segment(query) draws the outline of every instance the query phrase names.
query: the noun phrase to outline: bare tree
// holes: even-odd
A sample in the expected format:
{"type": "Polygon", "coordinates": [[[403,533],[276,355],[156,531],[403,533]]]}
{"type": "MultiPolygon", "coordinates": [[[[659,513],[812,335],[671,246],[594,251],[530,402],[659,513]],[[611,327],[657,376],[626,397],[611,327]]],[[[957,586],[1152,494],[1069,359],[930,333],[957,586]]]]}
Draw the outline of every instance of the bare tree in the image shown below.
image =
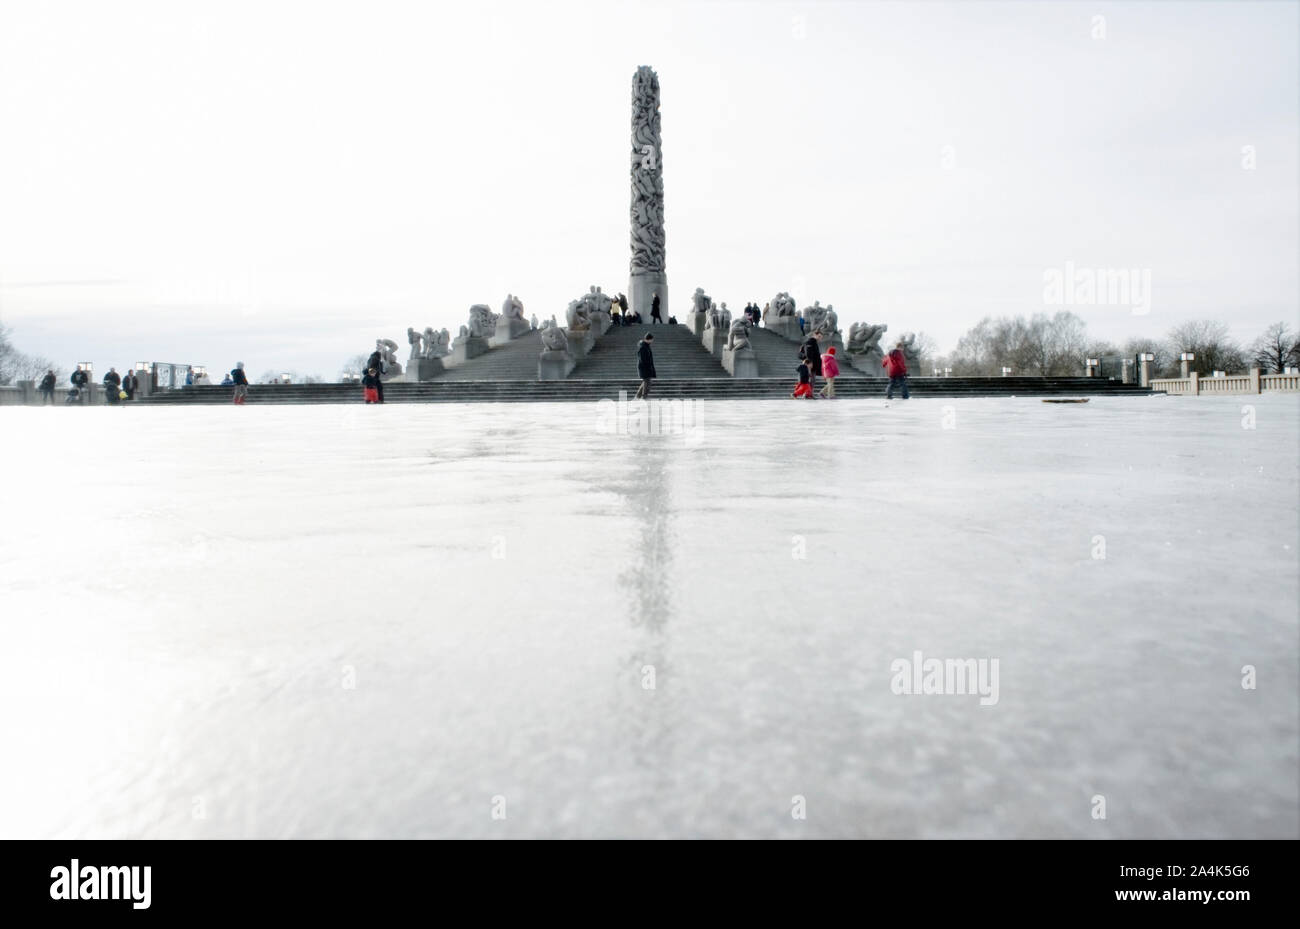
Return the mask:
{"type": "Polygon", "coordinates": [[[1081,373],[1087,345],[1086,325],[1082,319],[1073,313],[1062,311],[1051,317],[1039,313],[1032,317],[998,318],[986,317],[960,339],[956,349],[948,360],[958,376],[997,376],[1005,365],[1018,374],[1046,376],[1053,375],[1076,375],[1081,373]]]}
{"type": "Polygon", "coordinates": [[[1300,337],[1283,322],[1278,322],[1269,326],[1252,344],[1249,350],[1250,361],[1259,367],[1263,373],[1281,373],[1289,366],[1300,364],[1300,337]]]}
{"type": "Polygon", "coordinates": [[[1246,361],[1244,351],[1229,337],[1227,324],[1214,320],[1202,319],[1182,323],[1171,329],[1168,335],[1169,349],[1174,356],[1188,351],[1196,355],[1190,369],[1205,377],[1217,369],[1230,373],[1239,373],[1245,370],[1246,361]]]}
{"type": "Polygon", "coordinates": [[[368,360],[368,356],[363,354],[359,354],[352,357],[345,362],[340,373],[340,381],[344,375],[360,375],[365,372],[368,360]]]}
{"type": "Polygon", "coordinates": [[[31,380],[39,381],[47,371],[55,370],[56,378],[61,378],[61,374],[47,358],[29,355],[18,350],[9,339],[10,331],[7,327],[0,326],[0,386],[9,386],[16,381],[31,380]]]}
{"type": "Polygon", "coordinates": [[[1120,353],[1126,358],[1135,359],[1138,354],[1145,353],[1153,354],[1155,358],[1151,365],[1151,377],[1175,377],[1179,371],[1176,356],[1167,343],[1150,337],[1132,337],[1125,341],[1120,353]]]}

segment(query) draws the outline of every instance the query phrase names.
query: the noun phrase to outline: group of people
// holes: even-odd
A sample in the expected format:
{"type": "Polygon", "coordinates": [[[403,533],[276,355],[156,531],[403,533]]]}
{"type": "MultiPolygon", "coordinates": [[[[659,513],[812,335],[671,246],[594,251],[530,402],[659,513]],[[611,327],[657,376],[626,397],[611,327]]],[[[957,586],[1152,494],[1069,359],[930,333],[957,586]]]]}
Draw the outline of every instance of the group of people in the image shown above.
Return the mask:
{"type": "MultiPolygon", "coordinates": [[[[830,346],[825,353],[821,352],[819,340],[824,334],[818,329],[800,347],[798,355],[800,363],[796,369],[799,378],[791,397],[813,399],[819,396],[828,399],[835,398],[834,380],[840,374],[835,346],[830,346]],[[821,391],[815,393],[817,377],[825,378],[825,385],[821,391]]],[[[889,382],[886,392],[886,400],[892,400],[896,389],[901,390],[902,399],[910,399],[903,343],[899,342],[882,360],[889,382]]]]}
{"type": "MultiPolygon", "coordinates": [[[[640,312],[630,310],[627,298],[624,294],[620,293],[609,309],[614,325],[637,325],[643,323],[643,318],[640,312]]],[[[651,323],[657,324],[663,322],[660,299],[657,293],[653,296],[650,313],[651,323]]],[[[668,322],[674,323],[675,319],[668,322]]]]}
{"type": "MultiPolygon", "coordinates": [[[[130,369],[125,376],[118,375],[115,368],[111,367],[103,377],[102,384],[108,403],[113,405],[134,400],[139,384],[138,376],[130,369]]],[[[91,398],[89,373],[83,368],[79,367],[69,377],[71,388],[64,404],[89,403],[91,398]]],[[[37,386],[41,396],[41,405],[53,405],[57,379],[53,370],[48,370],[37,386]]]]}

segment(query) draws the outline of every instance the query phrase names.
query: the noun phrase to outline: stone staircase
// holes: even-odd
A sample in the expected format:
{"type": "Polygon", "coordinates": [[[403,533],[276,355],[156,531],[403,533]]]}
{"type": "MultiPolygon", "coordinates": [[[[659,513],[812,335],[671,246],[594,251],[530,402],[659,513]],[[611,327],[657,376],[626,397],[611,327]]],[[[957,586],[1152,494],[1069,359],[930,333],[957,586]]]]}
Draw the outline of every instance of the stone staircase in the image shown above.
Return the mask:
{"type": "MultiPolygon", "coordinates": [[[[750,342],[758,363],[760,377],[787,377],[793,383],[796,378],[796,369],[799,363],[798,352],[801,343],[794,342],[766,329],[750,327],[750,342]]],[[[836,350],[840,371],[836,384],[837,393],[845,379],[867,379],[864,373],[850,366],[843,350],[836,350]]],[[[824,353],[829,345],[822,345],[824,353]]]]}
{"type": "Polygon", "coordinates": [[[728,373],[686,326],[662,324],[656,325],[641,324],[633,326],[615,326],[597,339],[590,353],[579,360],[568,380],[607,381],[631,381],[634,391],[639,382],[637,378],[637,345],[646,332],[654,333],[653,353],[657,375],[664,380],[731,379],[728,373]]]}
{"type": "MultiPolygon", "coordinates": [[[[441,378],[418,384],[389,383],[384,386],[387,403],[494,402],[592,402],[602,399],[618,399],[621,390],[631,399],[639,384],[632,355],[633,376],[614,379],[591,379],[574,376],[564,381],[511,380],[451,381],[441,378]]],[[[910,378],[913,398],[1096,396],[1150,396],[1151,390],[1106,379],[1078,377],[1060,378],[1013,377],[959,378],[910,378]]],[[[652,396],[656,399],[788,399],[796,379],[792,370],[790,377],[734,379],[725,375],[655,380],[652,396]]],[[[361,387],[348,384],[322,384],[314,385],[254,385],[250,387],[247,405],[286,404],[362,403],[361,387]]],[[[210,386],[161,391],[148,398],[137,399],[134,405],[231,404],[232,387],[210,386]]],[[[883,399],[887,380],[860,377],[837,379],[837,397],[883,399]]],[[[717,363],[701,348],[706,361],[717,363]]]]}
{"type": "MultiPolygon", "coordinates": [[[[510,341],[491,348],[485,353],[462,364],[446,370],[433,380],[440,382],[536,380],[538,373],[538,358],[542,350],[540,330],[531,330],[510,341]]],[[[386,401],[394,385],[385,382],[386,401]]]]}

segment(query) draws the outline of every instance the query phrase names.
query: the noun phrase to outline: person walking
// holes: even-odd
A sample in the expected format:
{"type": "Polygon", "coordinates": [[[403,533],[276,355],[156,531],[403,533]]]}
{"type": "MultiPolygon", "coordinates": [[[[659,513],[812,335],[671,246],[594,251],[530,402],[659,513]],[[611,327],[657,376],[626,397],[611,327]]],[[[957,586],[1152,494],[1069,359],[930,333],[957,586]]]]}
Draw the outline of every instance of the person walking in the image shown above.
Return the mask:
{"type": "Polygon", "coordinates": [[[830,346],[825,354],[821,355],[822,371],[826,383],[820,394],[823,398],[831,399],[835,398],[834,381],[840,372],[836,358],[836,350],[835,346],[830,346]]]}
{"type": "Polygon", "coordinates": [[[103,376],[103,384],[106,394],[107,402],[111,405],[118,405],[120,401],[121,383],[121,379],[114,368],[110,367],[109,371],[103,376]]]}
{"type": "Polygon", "coordinates": [[[57,379],[53,370],[49,370],[40,382],[39,387],[42,397],[41,405],[54,405],[54,392],[57,379]]]}
{"type": "Polygon", "coordinates": [[[886,400],[892,400],[895,388],[901,388],[902,398],[905,400],[910,398],[907,375],[907,368],[903,348],[903,343],[899,342],[896,346],[883,360],[882,365],[886,370],[889,380],[886,396],[886,400]]]}
{"type": "Polygon", "coordinates": [[[653,334],[647,332],[638,345],[638,373],[641,383],[636,395],[636,399],[649,399],[651,381],[657,376],[653,358],[652,344],[654,339],[653,334]]]}
{"type": "Polygon", "coordinates": [[[363,394],[364,403],[379,403],[379,392],[381,381],[377,370],[373,367],[368,369],[366,375],[362,378],[363,394]]]}
{"type": "Polygon", "coordinates": [[[126,395],[127,402],[133,401],[135,393],[138,388],[138,377],[129,369],[127,373],[122,379],[121,388],[126,395]]]}
{"type": "Polygon", "coordinates": [[[651,313],[652,323],[657,324],[662,322],[662,319],[660,309],[660,299],[658,294],[656,293],[653,298],[651,308],[651,313]]]}
{"type": "Polygon", "coordinates": [[[383,356],[377,347],[368,358],[366,367],[368,371],[373,369],[376,373],[378,379],[377,394],[377,402],[382,404],[384,401],[384,396],[382,376],[384,368],[383,356]]]}
{"type": "Polygon", "coordinates": [[[233,402],[238,405],[243,405],[246,401],[248,394],[248,389],[249,383],[244,368],[244,363],[241,361],[237,363],[236,368],[231,370],[230,375],[231,380],[234,386],[234,391],[233,402]]]}
{"type": "Polygon", "coordinates": [[[818,329],[801,346],[799,354],[800,358],[808,361],[812,374],[812,390],[816,391],[816,377],[822,375],[822,355],[818,340],[822,334],[818,329]]]}
{"type": "Polygon", "coordinates": [[[801,398],[814,399],[812,388],[812,367],[808,359],[802,359],[796,370],[798,375],[798,380],[792,398],[801,398]]]}
{"type": "Polygon", "coordinates": [[[621,292],[618,295],[617,302],[620,308],[621,314],[626,314],[628,309],[628,301],[626,295],[621,292]]]}

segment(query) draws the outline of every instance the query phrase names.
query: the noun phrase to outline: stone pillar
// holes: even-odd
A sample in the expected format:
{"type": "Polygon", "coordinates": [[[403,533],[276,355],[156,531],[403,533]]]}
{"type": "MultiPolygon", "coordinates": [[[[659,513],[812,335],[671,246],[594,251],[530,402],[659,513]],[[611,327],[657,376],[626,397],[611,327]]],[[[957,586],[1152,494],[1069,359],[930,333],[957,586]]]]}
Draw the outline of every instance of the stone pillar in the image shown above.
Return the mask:
{"type": "Polygon", "coordinates": [[[723,349],[722,363],[724,368],[734,378],[759,378],[758,362],[753,349],[747,347],[737,351],[730,349],[723,349]]]}
{"type": "Polygon", "coordinates": [[[716,328],[709,328],[704,330],[702,341],[703,346],[717,359],[722,359],[723,353],[727,340],[727,332],[716,328]]]}
{"type": "Polygon", "coordinates": [[[1121,383],[1126,384],[1134,384],[1133,371],[1133,360],[1126,358],[1122,360],[1122,366],[1121,383]]]}
{"type": "Polygon", "coordinates": [[[409,360],[404,374],[401,380],[408,383],[416,383],[431,380],[442,374],[445,370],[445,366],[441,358],[423,358],[417,357],[409,360]]]}
{"type": "Polygon", "coordinates": [[[666,321],[669,316],[669,296],[665,262],[664,199],[661,146],[660,90],[658,76],[648,65],[637,68],[632,87],[631,157],[630,165],[631,183],[631,255],[628,297],[630,311],[640,314],[645,323],[651,322],[651,306],[655,296],[659,296],[661,317],[666,321]]]}
{"type": "Polygon", "coordinates": [[[573,355],[568,352],[556,351],[544,351],[539,355],[538,370],[538,381],[562,380],[568,377],[576,365],[576,361],[573,355]]]}
{"type": "Polygon", "coordinates": [[[1252,367],[1249,369],[1249,373],[1251,389],[1251,393],[1257,394],[1261,393],[1261,371],[1259,367],[1252,367]]]}
{"type": "Polygon", "coordinates": [[[477,336],[470,336],[464,339],[458,339],[452,350],[451,359],[453,365],[460,365],[487,352],[489,348],[488,341],[484,338],[477,336]]]}
{"type": "Polygon", "coordinates": [[[1144,388],[1149,387],[1150,381],[1150,361],[1144,357],[1139,360],[1139,385],[1144,388]]]}
{"type": "Polygon", "coordinates": [[[528,323],[522,319],[510,317],[502,314],[497,321],[493,342],[498,345],[504,344],[528,332],[530,328],[528,323]]]}
{"type": "Polygon", "coordinates": [[[34,405],[36,401],[36,382],[33,380],[22,380],[15,382],[19,392],[20,403],[23,405],[34,405]]]}
{"type": "Polygon", "coordinates": [[[705,313],[692,310],[686,316],[686,325],[696,338],[702,339],[705,329],[706,317],[705,313]]]}
{"type": "Polygon", "coordinates": [[[1193,370],[1188,377],[1190,384],[1188,393],[1191,395],[1199,395],[1199,374],[1193,370]]]}

